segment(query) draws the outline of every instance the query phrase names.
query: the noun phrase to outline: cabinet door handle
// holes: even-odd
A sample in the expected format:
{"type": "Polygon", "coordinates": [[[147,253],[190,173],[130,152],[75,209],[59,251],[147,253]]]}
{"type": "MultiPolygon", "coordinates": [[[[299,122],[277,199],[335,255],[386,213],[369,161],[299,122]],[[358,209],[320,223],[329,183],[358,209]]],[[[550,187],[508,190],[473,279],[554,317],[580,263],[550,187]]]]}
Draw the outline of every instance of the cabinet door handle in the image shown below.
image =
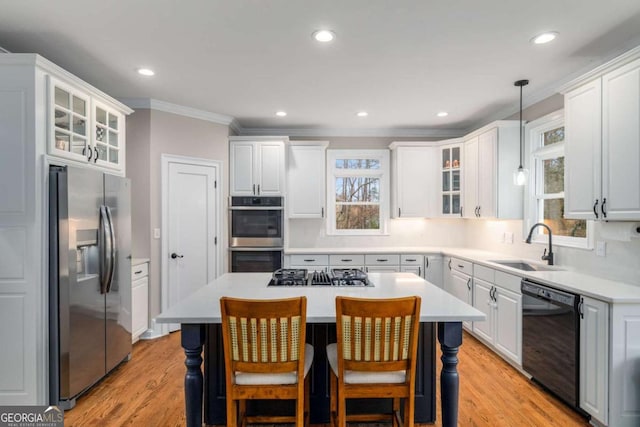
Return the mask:
{"type": "Polygon", "coordinates": [[[607,218],[607,214],[605,208],[606,203],[607,199],[605,198],[602,199],[601,209],[602,215],[605,220],[607,218]]]}
{"type": "Polygon", "coordinates": [[[324,218],[324,207],[322,207],[321,210],[321,217],[324,218]]]}
{"type": "Polygon", "coordinates": [[[581,319],[584,319],[584,313],[583,308],[584,304],[584,300],[585,299],[581,298],[579,303],[578,310],[579,314],[581,319]]]}
{"type": "Polygon", "coordinates": [[[460,217],[463,217],[463,206],[461,206],[460,209],[460,217]]]}
{"type": "Polygon", "coordinates": [[[477,209],[477,216],[480,217],[481,217],[481,206],[478,206],[477,209]]]}
{"type": "Polygon", "coordinates": [[[257,194],[260,195],[260,184],[258,184],[257,187],[257,194]]]}
{"type": "Polygon", "coordinates": [[[95,154],[94,159],[94,163],[96,163],[98,159],[98,151],[97,147],[94,147],[95,154]]]}
{"type": "Polygon", "coordinates": [[[257,185],[253,184],[253,195],[256,195],[256,186],[257,185]]]}
{"type": "Polygon", "coordinates": [[[467,287],[470,292],[471,289],[471,278],[469,278],[467,282],[467,287]]]}
{"type": "Polygon", "coordinates": [[[91,161],[93,155],[93,151],[90,147],[88,151],[88,161],[91,161]]]}
{"type": "Polygon", "coordinates": [[[422,267],[418,266],[418,276],[422,276],[421,268],[422,267]]]}
{"type": "Polygon", "coordinates": [[[135,271],[134,274],[141,274],[142,272],[142,270],[137,270],[139,271],[135,271]]]}
{"type": "Polygon", "coordinates": [[[597,208],[599,201],[600,200],[596,199],[594,204],[593,207],[593,211],[596,219],[600,218],[599,217],[597,210],[597,208]]]}
{"type": "Polygon", "coordinates": [[[449,259],[448,266],[449,270],[453,269],[452,268],[451,265],[452,261],[453,260],[449,259]]]}
{"type": "Polygon", "coordinates": [[[428,257],[424,260],[426,260],[426,266],[424,267],[429,268],[429,259],[428,257]]]}

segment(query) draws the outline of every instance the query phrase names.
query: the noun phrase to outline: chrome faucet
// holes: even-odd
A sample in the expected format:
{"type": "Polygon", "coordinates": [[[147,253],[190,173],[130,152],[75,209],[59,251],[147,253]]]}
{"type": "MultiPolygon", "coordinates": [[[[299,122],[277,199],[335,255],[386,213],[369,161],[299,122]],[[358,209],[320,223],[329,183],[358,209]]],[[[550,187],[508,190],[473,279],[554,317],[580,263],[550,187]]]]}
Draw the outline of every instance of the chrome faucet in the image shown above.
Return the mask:
{"type": "Polygon", "coordinates": [[[526,239],[526,244],[531,244],[532,235],[535,228],[541,226],[547,229],[549,238],[549,247],[548,254],[546,247],[542,256],[541,259],[548,261],[548,265],[554,265],[554,258],[552,250],[552,231],[549,226],[543,223],[537,223],[532,226],[526,239]]]}

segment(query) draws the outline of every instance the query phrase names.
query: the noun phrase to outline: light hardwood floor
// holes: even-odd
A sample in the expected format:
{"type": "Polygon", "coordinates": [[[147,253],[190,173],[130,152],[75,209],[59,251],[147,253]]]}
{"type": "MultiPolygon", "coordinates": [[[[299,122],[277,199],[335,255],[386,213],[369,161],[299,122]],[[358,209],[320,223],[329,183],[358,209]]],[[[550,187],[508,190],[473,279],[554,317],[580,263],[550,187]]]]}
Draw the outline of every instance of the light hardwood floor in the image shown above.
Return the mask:
{"type": "MultiPolygon", "coordinates": [[[[180,336],[177,332],[168,336],[150,341],[140,341],[134,345],[132,360],[122,365],[107,378],[79,399],[75,408],[65,413],[65,426],[159,426],[185,426],[183,384],[185,371],[184,354],[180,346],[180,336]]],[[[460,389],[459,412],[459,426],[511,427],[520,426],[543,427],[551,426],[566,427],[589,426],[584,419],[538,387],[472,337],[465,333],[464,340],[459,356],[460,389]]],[[[439,408],[434,426],[441,426],[439,408]]]]}

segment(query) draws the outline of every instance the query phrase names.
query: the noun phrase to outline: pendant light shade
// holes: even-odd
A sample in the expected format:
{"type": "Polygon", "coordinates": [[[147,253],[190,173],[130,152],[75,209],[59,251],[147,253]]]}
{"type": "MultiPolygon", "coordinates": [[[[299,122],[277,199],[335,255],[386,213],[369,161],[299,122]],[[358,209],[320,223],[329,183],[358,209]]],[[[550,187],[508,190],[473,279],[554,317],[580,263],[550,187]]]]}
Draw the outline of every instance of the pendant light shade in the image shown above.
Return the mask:
{"type": "Polygon", "coordinates": [[[529,171],[523,167],[524,133],[522,113],[523,108],[522,103],[523,105],[523,86],[526,86],[529,82],[529,80],[519,80],[513,83],[515,86],[520,87],[520,127],[519,125],[520,133],[520,148],[520,159],[519,157],[520,162],[518,168],[514,172],[514,184],[519,186],[523,186],[527,183],[529,171]]]}

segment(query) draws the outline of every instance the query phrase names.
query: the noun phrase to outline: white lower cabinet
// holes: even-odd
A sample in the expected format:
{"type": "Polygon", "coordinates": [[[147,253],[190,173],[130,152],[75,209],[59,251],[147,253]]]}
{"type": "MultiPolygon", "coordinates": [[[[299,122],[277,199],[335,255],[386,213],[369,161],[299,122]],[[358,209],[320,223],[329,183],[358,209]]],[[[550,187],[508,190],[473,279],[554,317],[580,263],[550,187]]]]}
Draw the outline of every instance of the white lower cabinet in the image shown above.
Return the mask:
{"type": "Polygon", "coordinates": [[[476,321],[473,325],[473,334],[495,349],[503,356],[521,366],[522,361],[522,297],[519,291],[520,278],[515,276],[480,265],[474,265],[473,292],[473,306],[484,313],[486,317],[486,321],[476,321]]]}
{"type": "Polygon", "coordinates": [[[602,301],[582,296],[580,304],[580,375],[579,406],[597,420],[607,426],[608,423],[608,413],[609,361],[609,304],[602,301]]]}
{"type": "Polygon", "coordinates": [[[423,277],[429,282],[437,286],[442,289],[444,285],[443,264],[443,256],[439,255],[424,255],[424,273],[423,277]]]}
{"type": "Polygon", "coordinates": [[[400,272],[400,255],[394,254],[366,254],[365,257],[365,271],[368,273],[391,272],[400,272]]]}
{"type": "Polygon", "coordinates": [[[294,255],[285,256],[285,268],[298,269],[306,269],[310,271],[327,271],[329,264],[329,256],[325,254],[298,254],[294,255]]]}
{"type": "MultiPolygon", "coordinates": [[[[450,289],[448,291],[453,295],[470,305],[472,305],[472,277],[458,270],[453,269],[451,275],[450,289]]],[[[471,321],[463,321],[463,327],[471,332],[473,326],[471,321]]]]}
{"type": "Polygon", "coordinates": [[[132,342],[136,342],[140,337],[148,328],[148,315],[149,311],[148,300],[149,291],[148,272],[148,262],[144,261],[136,264],[132,264],[132,342]]]}

